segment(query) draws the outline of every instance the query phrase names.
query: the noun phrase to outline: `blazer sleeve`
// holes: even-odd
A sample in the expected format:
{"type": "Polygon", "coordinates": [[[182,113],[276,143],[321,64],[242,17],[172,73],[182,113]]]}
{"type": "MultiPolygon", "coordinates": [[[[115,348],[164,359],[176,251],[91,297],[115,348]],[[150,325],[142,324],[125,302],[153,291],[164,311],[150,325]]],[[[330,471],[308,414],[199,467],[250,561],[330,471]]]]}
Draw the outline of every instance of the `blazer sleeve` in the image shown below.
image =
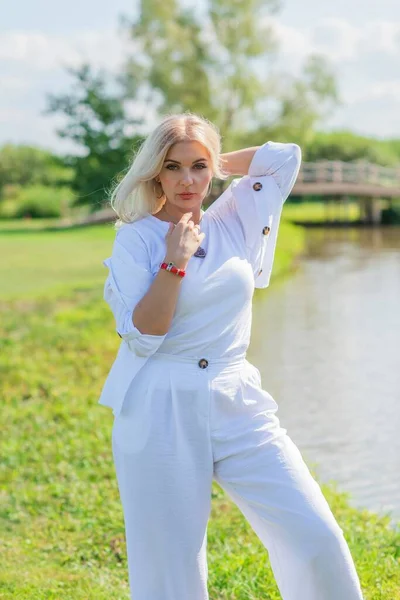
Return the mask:
{"type": "Polygon", "coordinates": [[[142,334],[133,324],[132,315],[136,305],[147,292],[153,280],[153,276],[150,270],[148,251],[144,241],[135,229],[128,225],[118,231],[113,245],[111,257],[104,259],[103,264],[110,270],[104,285],[104,299],[110,307],[116,321],[116,331],[134,354],[142,357],[149,356],[155,353],[167,335],[142,334]]]}

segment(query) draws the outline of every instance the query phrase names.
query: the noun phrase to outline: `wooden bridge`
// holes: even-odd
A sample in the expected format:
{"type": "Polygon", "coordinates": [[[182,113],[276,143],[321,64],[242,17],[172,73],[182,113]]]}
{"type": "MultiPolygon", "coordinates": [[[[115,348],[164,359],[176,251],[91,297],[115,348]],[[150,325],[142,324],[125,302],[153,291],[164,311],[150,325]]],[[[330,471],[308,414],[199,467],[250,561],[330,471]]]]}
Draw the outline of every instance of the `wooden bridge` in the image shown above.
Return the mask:
{"type": "Polygon", "coordinates": [[[361,220],[366,223],[377,224],[381,222],[382,209],[392,205],[394,199],[400,200],[400,167],[394,168],[381,166],[365,162],[348,162],[323,160],[316,162],[303,162],[295,185],[291,195],[296,196],[320,196],[323,202],[346,206],[352,200],[359,203],[361,220]]]}

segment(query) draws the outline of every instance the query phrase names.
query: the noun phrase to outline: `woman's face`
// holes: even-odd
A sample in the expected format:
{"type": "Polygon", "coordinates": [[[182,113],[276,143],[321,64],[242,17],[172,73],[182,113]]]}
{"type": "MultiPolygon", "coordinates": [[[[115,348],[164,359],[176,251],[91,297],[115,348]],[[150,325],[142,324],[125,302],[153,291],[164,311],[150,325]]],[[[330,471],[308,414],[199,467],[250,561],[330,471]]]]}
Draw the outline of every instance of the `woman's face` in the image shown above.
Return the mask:
{"type": "Polygon", "coordinates": [[[200,143],[196,141],[177,142],[169,149],[158,177],[160,181],[169,206],[173,207],[182,214],[189,211],[196,212],[200,209],[203,200],[208,190],[208,186],[213,176],[210,158],[207,149],[200,143]],[[182,196],[181,193],[192,193],[192,196],[182,196]]]}

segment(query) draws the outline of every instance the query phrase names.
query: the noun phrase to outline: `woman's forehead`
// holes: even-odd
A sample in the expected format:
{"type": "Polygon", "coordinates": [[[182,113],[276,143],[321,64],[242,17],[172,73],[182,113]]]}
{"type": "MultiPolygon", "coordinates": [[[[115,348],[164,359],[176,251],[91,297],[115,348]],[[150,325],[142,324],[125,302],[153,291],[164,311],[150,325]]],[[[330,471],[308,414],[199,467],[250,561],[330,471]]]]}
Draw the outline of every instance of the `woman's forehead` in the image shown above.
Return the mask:
{"type": "Polygon", "coordinates": [[[198,141],[184,141],[175,143],[169,150],[166,156],[166,160],[167,159],[175,160],[181,162],[187,161],[188,162],[192,162],[196,160],[201,159],[207,160],[209,156],[207,149],[198,141]]]}

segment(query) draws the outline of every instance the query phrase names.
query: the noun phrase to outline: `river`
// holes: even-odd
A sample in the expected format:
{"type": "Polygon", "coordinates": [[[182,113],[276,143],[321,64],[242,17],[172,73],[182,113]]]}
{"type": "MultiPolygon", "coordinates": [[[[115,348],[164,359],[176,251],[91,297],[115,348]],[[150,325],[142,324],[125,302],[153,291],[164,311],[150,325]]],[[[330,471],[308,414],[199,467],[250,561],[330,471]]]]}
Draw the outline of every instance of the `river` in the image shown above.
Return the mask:
{"type": "Polygon", "coordinates": [[[314,469],[318,480],[323,482],[336,481],[338,490],[350,493],[349,501],[352,506],[368,509],[379,514],[389,514],[393,523],[400,521],[400,228],[341,229],[307,229],[307,248],[305,257],[295,274],[256,293],[253,305],[252,339],[247,358],[260,369],[264,389],[270,392],[279,405],[278,416],[282,425],[299,448],[308,465],[314,469]]]}

